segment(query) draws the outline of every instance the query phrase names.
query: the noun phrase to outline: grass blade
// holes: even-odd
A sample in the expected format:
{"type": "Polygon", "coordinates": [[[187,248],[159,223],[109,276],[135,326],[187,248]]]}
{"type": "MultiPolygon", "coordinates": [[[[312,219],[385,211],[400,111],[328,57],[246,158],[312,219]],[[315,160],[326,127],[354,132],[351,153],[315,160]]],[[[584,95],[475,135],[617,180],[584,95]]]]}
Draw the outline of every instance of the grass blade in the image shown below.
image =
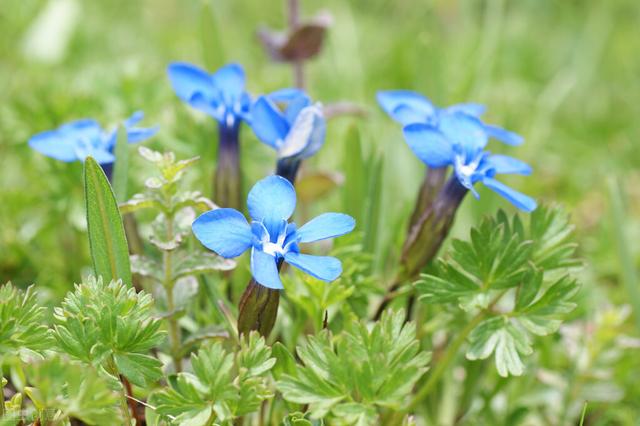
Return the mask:
{"type": "Polygon", "coordinates": [[[128,140],[126,131],[121,125],[117,132],[117,138],[115,148],[115,152],[116,162],[114,163],[113,180],[113,188],[117,201],[121,203],[127,201],[128,170],[129,168],[129,157],[128,140]]]}

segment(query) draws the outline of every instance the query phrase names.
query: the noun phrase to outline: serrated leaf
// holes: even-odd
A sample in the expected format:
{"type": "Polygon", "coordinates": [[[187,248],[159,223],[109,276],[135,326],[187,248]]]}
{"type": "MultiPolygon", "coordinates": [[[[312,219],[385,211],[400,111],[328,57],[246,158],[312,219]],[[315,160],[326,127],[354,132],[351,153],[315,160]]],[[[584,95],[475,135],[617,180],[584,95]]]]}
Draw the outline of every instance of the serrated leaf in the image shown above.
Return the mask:
{"type": "Polygon", "coordinates": [[[218,271],[225,271],[234,269],[236,266],[236,262],[231,259],[226,259],[212,253],[198,251],[200,252],[190,253],[186,255],[178,261],[175,267],[173,278],[174,281],[187,276],[194,276],[202,274],[212,273],[218,271]]]}
{"type": "Polygon", "coordinates": [[[56,356],[27,366],[29,381],[32,386],[25,388],[27,394],[36,407],[40,410],[59,410],[66,415],[83,421],[88,424],[111,425],[122,425],[123,421],[117,407],[118,396],[115,391],[111,389],[109,383],[92,367],[64,360],[56,356]]]}
{"type": "Polygon", "coordinates": [[[289,350],[280,342],[276,342],[272,348],[272,353],[276,360],[273,370],[274,379],[278,380],[285,374],[295,377],[297,369],[296,368],[296,363],[295,359],[289,350]]]}
{"type": "Polygon", "coordinates": [[[86,210],[88,233],[94,269],[97,275],[101,276],[108,281],[121,279],[130,286],[132,281],[128,247],[123,224],[115,197],[108,180],[99,164],[93,158],[88,157],[85,162],[84,170],[86,210]]]}
{"type": "Polygon", "coordinates": [[[162,206],[159,201],[154,198],[147,195],[141,194],[135,194],[131,199],[125,202],[120,203],[119,208],[121,213],[124,214],[135,212],[139,210],[146,209],[162,209],[162,206]]]}
{"type": "Polygon", "coordinates": [[[60,307],[55,309],[53,334],[60,348],[70,356],[87,363],[104,366],[111,374],[109,363],[112,357],[116,357],[116,364],[127,371],[118,371],[136,383],[142,383],[147,379],[152,381],[157,379],[159,361],[147,356],[148,352],[165,340],[164,332],[160,331],[161,321],[151,317],[153,301],[149,295],[126,286],[120,281],[113,281],[105,285],[101,278],[97,279],[90,277],[86,282],[75,286],[75,291],[67,294],[60,307]]]}
{"type": "Polygon", "coordinates": [[[154,279],[157,282],[162,282],[164,278],[162,268],[160,263],[150,258],[143,255],[131,255],[130,257],[132,272],[141,276],[154,279]]]}
{"type": "Polygon", "coordinates": [[[502,316],[497,316],[484,321],[477,326],[472,332],[469,337],[469,347],[466,355],[469,360],[485,359],[492,355],[495,351],[495,363],[499,374],[503,377],[510,375],[518,376],[523,374],[524,370],[524,365],[519,355],[528,355],[532,353],[532,349],[529,340],[525,331],[517,326],[507,318],[502,316]]]}
{"type": "Polygon", "coordinates": [[[10,282],[0,287],[0,357],[17,353],[22,350],[42,351],[50,346],[51,341],[44,318],[45,308],[37,305],[35,287],[31,286],[25,291],[17,289],[10,282]]]}
{"type": "Polygon", "coordinates": [[[398,410],[405,403],[415,383],[424,373],[429,360],[429,354],[420,351],[419,344],[415,337],[415,325],[411,323],[404,324],[405,316],[402,311],[391,313],[387,311],[379,322],[370,329],[364,323],[356,324],[335,337],[325,330],[317,336],[309,336],[305,344],[298,347],[297,352],[303,364],[297,368],[296,374],[282,374],[276,385],[286,400],[296,403],[307,404],[314,419],[329,415],[339,418],[343,422],[363,421],[369,424],[375,421],[380,406],[398,410]]]}
{"type": "Polygon", "coordinates": [[[197,424],[202,418],[202,412],[206,410],[217,424],[229,422],[235,418],[255,411],[259,408],[262,401],[273,396],[273,392],[268,387],[266,376],[275,362],[270,350],[265,344],[264,339],[254,332],[249,335],[241,344],[240,351],[235,354],[227,352],[219,342],[203,348],[191,356],[192,373],[182,373],[168,378],[169,387],[153,393],[150,398],[150,402],[156,405],[158,413],[167,418],[171,416],[175,417],[174,422],[181,424],[197,424]]]}
{"type": "Polygon", "coordinates": [[[146,386],[159,380],[162,376],[162,363],[157,359],[147,355],[132,353],[121,354],[117,353],[114,356],[115,362],[119,372],[129,379],[132,383],[141,386],[146,386]]]}

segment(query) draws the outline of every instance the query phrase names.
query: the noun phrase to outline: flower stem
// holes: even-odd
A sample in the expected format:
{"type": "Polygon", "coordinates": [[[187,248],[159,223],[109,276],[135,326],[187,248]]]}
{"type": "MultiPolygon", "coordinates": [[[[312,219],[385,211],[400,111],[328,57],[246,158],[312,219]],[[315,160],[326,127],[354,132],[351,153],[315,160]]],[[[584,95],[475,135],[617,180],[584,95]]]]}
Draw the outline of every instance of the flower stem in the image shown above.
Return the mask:
{"type": "Polygon", "coordinates": [[[486,311],[481,311],[473,317],[471,321],[461,330],[453,342],[450,344],[445,353],[439,360],[434,369],[426,381],[415,395],[412,401],[407,408],[407,410],[411,410],[415,408],[419,402],[427,396],[433,389],[438,382],[457,354],[459,349],[464,343],[469,334],[486,316],[486,311]]]}
{"type": "MultiPolygon", "coordinates": [[[[444,242],[451,228],[457,210],[468,190],[459,183],[456,177],[452,176],[442,187],[434,201],[424,209],[410,228],[403,246],[401,260],[401,271],[388,290],[387,294],[376,311],[374,319],[379,319],[383,311],[392,300],[394,292],[406,281],[416,279],[419,275],[421,270],[431,262],[444,242]]],[[[407,301],[407,319],[410,319],[414,296],[410,295],[407,301]]],[[[418,206],[421,202],[422,190],[418,200],[418,206]]],[[[440,171],[436,173],[436,178],[443,177],[437,175],[440,171]]],[[[431,179],[427,176],[425,180],[431,179]]]]}
{"type": "MultiPolygon", "coordinates": [[[[288,0],[289,28],[290,33],[292,33],[296,30],[299,25],[300,13],[299,0],[288,0]]],[[[299,88],[304,90],[305,86],[304,63],[302,59],[296,59],[293,63],[293,67],[294,81],[295,87],[299,88]]]]}
{"type": "MultiPolygon", "coordinates": [[[[164,279],[164,286],[167,300],[168,320],[169,338],[170,350],[176,373],[182,371],[182,360],[180,354],[180,331],[179,326],[175,317],[175,305],[173,297],[173,292],[174,284],[172,274],[172,251],[166,249],[163,253],[164,279]]],[[[173,221],[173,216],[166,216],[167,241],[170,241],[174,238],[173,221]]]]}
{"type": "Polygon", "coordinates": [[[240,161],[239,132],[239,122],[229,127],[223,124],[219,124],[219,143],[217,164],[214,179],[214,192],[213,200],[220,206],[241,209],[242,205],[242,191],[240,161]]]}
{"type": "MultiPolygon", "coordinates": [[[[132,424],[132,420],[127,399],[125,387],[121,380],[120,399],[120,406],[126,425],[129,426],[132,424]]],[[[111,375],[115,377],[121,377],[116,366],[114,358],[112,354],[110,359],[109,359],[107,367],[111,375]]]]}
{"type": "MultiPolygon", "coordinates": [[[[0,376],[0,418],[4,417],[5,412],[4,401],[4,385],[2,381],[3,377],[1,373],[0,376]]],[[[2,371],[2,364],[0,360],[0,374],[2,371]]]]}

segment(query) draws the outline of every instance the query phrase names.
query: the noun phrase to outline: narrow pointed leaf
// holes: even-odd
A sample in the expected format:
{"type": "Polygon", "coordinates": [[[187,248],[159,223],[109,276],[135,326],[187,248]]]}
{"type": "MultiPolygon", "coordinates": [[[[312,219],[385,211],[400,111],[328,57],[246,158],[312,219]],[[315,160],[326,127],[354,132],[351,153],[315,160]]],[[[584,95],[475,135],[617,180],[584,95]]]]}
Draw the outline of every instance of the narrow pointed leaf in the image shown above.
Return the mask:
{"type": "Polygon", "coordinates": [[[103,277],[106,282],[119,279],[130,285],[132,281],[128,247],[122,220],[114,194],[107,178],[100,166],[93,158],[89,157],[85,160],[84,172],[86,211],[87,223],[91,254],[96,274],[103,277]]]}

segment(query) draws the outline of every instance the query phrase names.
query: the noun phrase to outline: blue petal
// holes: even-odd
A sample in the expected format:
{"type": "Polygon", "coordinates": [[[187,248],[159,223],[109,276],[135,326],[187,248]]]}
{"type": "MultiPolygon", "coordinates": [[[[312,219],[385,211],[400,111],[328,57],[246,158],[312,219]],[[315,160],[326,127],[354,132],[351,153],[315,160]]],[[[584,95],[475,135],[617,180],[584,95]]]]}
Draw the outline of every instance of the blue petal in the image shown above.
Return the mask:
{"type": "Polygon", "coordinates": [[[251,270],[253,278],[261,285],[273,289],[282,289],[284,288],[280,279],[278,271],[275,257],[265,253],[258,249],[254,248],[253,247],[251,255],[251,270]]]}
{"type": "Polygon", "coordinates": [[[464,148],[468,159],[475,156],[477,152],[485,147],[488,141],[488,137],[484,129],[484,126],[481,121],[474,117],[460,112],[452,114],[443,114],[440,118],[439,125],[439,129],[449,141],[464,148]]]}
{"type": "Polygon", "coordinates": [[[76,161],[79,159],[76,153],[76,142],[74,138],[65,135],[57,131],[46,131],[37,134],[31,137],[28,142],[29,146],[42,154],[60,161],[69,162],[76,161]]]}
{"type": "Polygon", "coordinates": [[[83,162],[88,156],[93,157],[96,162],[101,165],[109,164],[115,162],[115,155],[109,151],[105,149],[96,148],[85,150],[80,148],[76,150],[78,156],[83,162]]]}
{"type": "Polygon", "coordinates": [[[515,133],[493,125],[489,125],[485,124],[484,127],[486,132],[489,136],[509,145],[516,146],[521,144],[525,141],[523,137],[515,133]]]}
{"type": "Polygon", "coordinates": [[[463,103],[459,104],[453,105],[444,110],[448,113],[462,112],[462,113],[476,117],[480,117],[486,111],[486,107],[484,105],[473,103],[463,103]]]}
{"type": "Polygon", "coordinates": [[[297,156],[300,158],[308,158],[317,152],[324,144],[326,132],[326,122],[320,107],[316,105],[312,105],[303,109],[298,115],[278,152],[279,158],[284,158],[297,156]]]}
{"type": "Polygon", "coordinates": [[[135,126],[138,123],[144,118],[144,112],[140,110],[134,112],[131,116],[124,121],[123,125],[127,128],[135,126]]]}
{"type": "Polygon", "coordinates": [[[59,127],[57,131],[61,134],[78,138],[86,138],[90,139],[99,138],[103,131],[100,125],[94,119],[81,119],[70,122],[59,127]]]}
{"type": "Polygon", "coordinates": [[[129,143],[137,143],[147,139],[155,135],[159,130],[159,126],[156,125],[150,128],[131,128],[127,129],[127,135],[129,143]]]}
{"type": "Polygon", "coordinates": [[[297,232],[300,242],[306,243],[336,237],[351,232],[355,226],[355,221],[351,216],[340,213],[324,213],[311,220],[301,227],[297,232]]]}
{"type": "Polygon", "coordinates": [[[219,91],[214,84],[211,75],[200,68],[188,63],[175,62],[169,65],[167,70],[170,81],[175,92],[183,101],[189,103],[195,93],[200,93],[207,99],[215,99],[219,98],[219,91]]]}
{"type": "Polygon", "coordinates": [[[202,93],[198,92],[199,93],[194,93],[188,103],[194,108],[207,114],[216,119],[219,123],[224,123],[225,117],[226,109],[223,104],[216,100],[211,100],[210,98],[206,98],[202,93]]]}
{"type": "Polygon", "coordinates": [[[443,167],[452,164],[454,156],[453,145],[443,135],[432,127],[425,124],[415,123],[407,126],[403,129],[406,142],[417,157],[426,164],[431,167],[443,167]]]}
{"type": "Polygon", "coordinates": [[[432,123],[431,116],[426,115],[418,110],[410,106],[404,105],[399,105],[393,112],[392,117],[398,122],[404,125],[415,123],[432,123]]]}
{"type": "Polygon", "coordinates": [[[265,178],[257,182],[249,192],[247,202],[249,213],[253,220],[263,222],[267,228],[271,236],[280,228],[282,220],[286,220],[290,218],[295,208],[296,202],[296,194],[293,185],[286,179],[280,176],[274,175],[265,178]]]}
{"type": "Polygon", "coordinates": [[[330,282],[338,278],[342,272],[342,266],[340,261],[334,257],[324,256],[318,256],[303,254],[292,252],[285,253],[285,261],[306,273],[318,279],[328,282],[330,282]]]}
{"type": "Polygon", "coordinates": [[[505,155],[490,155],[484,159],[483,168],[489,168],[498,174],[513,174],[530,175],[532,171],[530,166],[522,161],[505,155]]]}
{"type": "Polygon", "coordinates": [[[305,91],[295,88],[287,88],[281,89],[270,93],[266,96],[274,102],[279,103],[288,103],[299,97],[306,97],[305,91]]]}
{"type": "Polygon", "coordinates": [[[197,239],[207,248],[226,258],[237,257],[245,251],[251,246],[253,239],[253,234],[250,226],[243,215],[236,210],[229,208],[221,208],[206,212],[201,215],[193,222],[192,227],[193,232],[197,239]]]}
{"type": "Polygon", "coordinates": [[[381,107],[395,120],[404,125],[410,124],[416,122],[427,122],[435,114],[436,110],[431,102],[425,97],[415,92],[404,90],[396,90],[392,91],[381,91],[377,93],[377,100],[381,107]]]}
{"type": "Polygon", "coordinates": [[[244,91],[245,83],[245,74],[243,68],[238,64],[232,63],[219,68],[212,76],[213,83],[223,95],[225,101],[228,105],[240,98],[240,97],[244,91]]]}
{"type": "Polygon", "coordinates": [[[288,104],[285,110],[284,114],[286,119],[291,127],[303,109],[311,105],[311,99],[303,93],[301,95],[292,99],[288,104]]]}
{"type": "Polygon", "coordinates": [[[537,205],[536,201],[532,198],[514,190],[500,182],[490,177],[485,177],[482,181],[485,185],[506,199],[518,208],[526,212],[530,212],[536,209],[537,205]]]}
{"type": "Polygon", "coordinates": [[[266,97],[263,96],[258,99],[252,107],[251,116],[251,127],[258,138],[263,142],[277,149],[285,138],[289,130],[289,126],[285,118],[275,105],[266,97]]]}

